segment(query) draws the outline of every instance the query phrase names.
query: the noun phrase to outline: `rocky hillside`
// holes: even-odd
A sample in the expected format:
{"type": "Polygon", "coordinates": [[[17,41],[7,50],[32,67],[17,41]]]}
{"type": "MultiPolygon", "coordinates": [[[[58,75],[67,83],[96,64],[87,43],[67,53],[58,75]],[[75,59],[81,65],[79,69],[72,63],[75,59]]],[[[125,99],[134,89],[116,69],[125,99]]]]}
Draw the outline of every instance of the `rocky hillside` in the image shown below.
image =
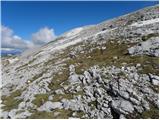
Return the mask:
{"type": "Polygon", "coordinates": [[[159,118],[159,104],[158,100],[159,90],[159,40],[159,12],[158,5],[156,5],[110,20],[94,25],[77,28],[63,34],[53,41],[36,50],[23,53],[21,56],[7,59],[3,59],[2,63],[8,63],[2,65],[1,108],[1,118],[72,118],[159,118]]]}

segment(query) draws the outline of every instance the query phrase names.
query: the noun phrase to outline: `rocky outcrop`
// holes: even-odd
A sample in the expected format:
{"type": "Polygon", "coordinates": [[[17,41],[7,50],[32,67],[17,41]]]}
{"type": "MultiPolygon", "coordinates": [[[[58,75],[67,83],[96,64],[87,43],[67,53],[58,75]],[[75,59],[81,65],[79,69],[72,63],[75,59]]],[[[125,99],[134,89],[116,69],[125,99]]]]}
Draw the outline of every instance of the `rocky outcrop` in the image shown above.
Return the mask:
{"type": "MultiPolygon", "coordinates": [[[[137,69],[134,67],[118,68],[114,66],[100,69],[100,68],[96,66],[84,72],[82,84],[84,85],[82,89],[84,93],[78,99],[74,99],[67,102],[67,100],[62,100],[65,109],[71,109],[75,111],[81,109],[79,110],[85,111],[83,112],[88,114],[83,117],[92,118],[120,118],[120,116],[127,117],[127,115],[132,114],[136,112],[141,113],[146,110],[150,110],[150,104],[154,104],[158,109],[158,102],[157,104],[158,97],[158,93],[154,92],[149,86],[152,84],[148,75],[143,74],[139,74],[137,73],[137,69]],[[87,84],[84,84],[84,81],[86,81],[87,84]],[[107,79],[105,78],[110,77],[107,79]],[[103,74],[103,79],[102,77],[103,74]]],[[[155,78],[150,78],[153,79],[155,78]]]]}
{"type": "Polygon", "coordinates": [[[159,54],[159,38],[157,37],[153,37],[151,38],[146,41],[139,43],[139,44],[128,49],[129,53],[129,54],[134,55],[141,55],[145,54],[151,56],[157,56],[158,58],[159,54]]]}
{"type": "MultiPolygon", "coordinates": [[[[134,114],[135,118],[139,115],[138,114],[150,109],[151,104],[158,108],[158,93],[154,91],[153,90],[150,86],[154,86],[153,82],[150,81],[158,78],[159,77],[151,74],[150,75],[151,77],[145,74],[139,74],[136,67],[132,66],[130,67],[126,67],[118,68],[114,66],[100,68],[99,66],[94,66],[89,69],[89,70],[84,72],[84,74],[80,75],[78,75],[82,77],[76,79],[80,81],[79,82],[75,81],[70,81],[70,79],[67,80],[72,83],[68,85],[68,90],[70,94],[74,93],[75,90],[76,92],[76,87],[72,86],[80,86],[84,86],[79,89],[83,92],[83,93],[77,96],[75,96],[71,99],[64,99],[64,98],[59,102],[54,102],[48,101],[38,108],[39,111],[50,111],[50,112],[55,109],[62,109],[71,110],[75,112],[82,111],[86,114],[80,117],[85,118],[129,118],[128,115],[130,115],[134,114]],[[73,87],[72,89],[71,86],[73,87]]],[[[71,65],[72,70],[76,70],[75,69],[74,65],[71,65]]],[[[70,76],[72,72],[76,73],[75,71],[70,71],[70,76]]],[[[56,93],[60,95],[62,93],[56,93]]]]}

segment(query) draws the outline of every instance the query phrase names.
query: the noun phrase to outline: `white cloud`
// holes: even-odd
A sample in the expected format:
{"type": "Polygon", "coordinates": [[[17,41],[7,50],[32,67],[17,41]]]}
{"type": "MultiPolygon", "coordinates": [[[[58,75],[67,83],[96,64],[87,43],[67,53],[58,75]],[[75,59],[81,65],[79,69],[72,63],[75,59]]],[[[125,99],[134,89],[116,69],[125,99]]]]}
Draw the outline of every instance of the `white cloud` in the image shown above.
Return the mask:
{"type": "Polygon", "coordinates": [[[26,41],[24,40],[20,37],[16,35],[15,36],[13,30],[12,30],[9,28],[5,26],[1,26],[1,47],[4,48],[8,48],[21,49],[25,49],[30,48],[31,45],[26,41]]]}
{"type": "Polygon", "coordinates": [[[24,50],[25,49],[36,47],[44,44],[50,41],[55,39],[56,37],[54,33],[54,30],[52,29],[50,29],[46,27],[42,28],[37,32],[32,34],[32,38],[31,41],[28,41],[23,39],[19,36],[14,34],[13,30],[8,27],[2,25],[1,28],[1,47],[4,48],[20,49],[24,50]]]}
{"type": "Polygon", "coordinates": [[[55,39],[56,37],[56,36],[53,29],[49,29],[48,27],[43,27],[45,28],[41,28],[38,32],[32,34],[32,39],[33,43],[37,45],[41,45],[49,42],[55,39]]]}

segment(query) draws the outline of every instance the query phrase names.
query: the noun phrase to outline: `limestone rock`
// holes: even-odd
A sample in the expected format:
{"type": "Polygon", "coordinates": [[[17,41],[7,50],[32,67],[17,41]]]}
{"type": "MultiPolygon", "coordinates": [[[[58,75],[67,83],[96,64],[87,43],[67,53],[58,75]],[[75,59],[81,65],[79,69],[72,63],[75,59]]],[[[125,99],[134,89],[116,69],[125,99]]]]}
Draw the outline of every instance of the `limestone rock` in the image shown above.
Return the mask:
{"type": "Polygon", "coordinates": [[[39,111],[49,111],[53,110],[57,108],[59,109],[63,108],[62,105],[63,104],[59,102],[55,102],[47,101],[47,102],[43,104],[43,105],[38,108],[39,111]]]}

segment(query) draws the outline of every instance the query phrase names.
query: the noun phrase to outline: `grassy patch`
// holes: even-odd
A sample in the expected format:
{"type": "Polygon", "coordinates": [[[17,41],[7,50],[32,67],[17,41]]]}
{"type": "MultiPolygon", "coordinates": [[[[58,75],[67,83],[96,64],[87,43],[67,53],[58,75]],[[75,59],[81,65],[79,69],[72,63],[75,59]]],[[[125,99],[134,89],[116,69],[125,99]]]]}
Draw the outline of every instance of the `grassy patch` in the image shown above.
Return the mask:
{"type": "MultiPolygon", "coordinates": [[[[136,66],[136,64],[140,63],[142,66],[142,70],[139,72],[144,73],[150,73],[158,75],[159,71],[159,68],[156,67],[159,65],[159,57],[155,57],[144,55],[135,56],[131,56],[126,53],[128,53],[127,49],[132,46],[136,44],[137,43],[122,43],[120,44],[116,42],[112,43],[108,41],[105,45],[106,48],[103,52],[99,49],[95,49],[91,52],[85,52],[85,54],[79,54],[75,59],[71,59],[67,61],[67,64],[78,64],[80,65],[76,66],[76,71],[78,74],[82,74],[83,72],[84,71],[88,69],[92,66],[96,65],[103,66],[114,65],[118,67],[124,66],[123,63],[126,63],[127,66],[136,66]],[[117,59],[113,59],[116,55],[117,59]]],[[[89,45],[87,48],[87,49],[91,49],[93,45],[89,45]]]]}
{"type": "Polygon", "coordinates": [[[140,62],[142,66],[142,70],[138,72],[145,74],[150,73],[154,74],[159,75],[159,66],[158,68],[159,64],[159,57],[154,57],[142,55],[144,56],[138,58],[141,58],[137,60],[139,60],[139,64],[140,62]]]}
{"type": "Polygon", "coordinates": [[[121,76],[126,77],[126,74],[125,73],[121,71],[121,72],[118,73],[117,76],[121,76]]]}
{"type": "Polygon", "coordinates": [[[74,98],[74,96],[83,95],[83,91],[80,91],[76,93],[72,93],[58,94],[54,95],[52,102],[53,101],[54,102],[61,101],[63,99],[68,99],[69,100],[74,98]]]}
{"type": "MultiPolygon", "coordinates": [[[[99,49],[95,49],[91,52],[89,52],[85,54],[79,54],[79,55],[76,59],[72,59],[68,61],[68,64],[72,64],[79,63],[79,64],[76,68],[76,72],[80,74],[84,72],[83,71],[88,69],[89,68],[94,65],[99,65],[99,66],[115,64],[116,65],[120,65],[124,56],[125,56],[124,53],[125,53],[127,49],[127,45],[126,44],[122,44],[114,43],[106,42],[108,43],[104,46],[106,46],[106,50],[103,50],[103,52],[99,49]],[[120,59],[115,60],[112,58],[115,56],[116,56],[120,59]]],[[[92,48],[91,45],[90,47],[92,48]]],[[[88,46],[87,48],[89,48],[88,46]]]]}
{"type": "Polygon", "coordinates": [[[159,93],[159,86],[155,85],[152,85],[150,86],[154,92],[159,93]]]}
{"type": "Polygon", "coordinates": [[[62,100],[63,98],[68,99],[68,100],[73,98],[72,94],[71,93],[69,94],[57,94],[54,96],[52,101],[55,102],[57,102],[58,100],[58,102],[62,100]]]}
{"type": "Polygon", "coordinates": [[[77,113],[76,117],[78,118],[82,118],[85,114],[84,112],[80,110],[81,111],[77,111],[77,113]]]}
{"type": "Polygon", "coordinates": [[[48,94],[37,94],[36,96],[35,94],[35,99],[31,102],[36,105],[38,106],[36,107],[39,107],[47,101],[49,96],[48,94]]]}
{"type": "Polygon", "coordinates": [[[21,66],[16,68],[17,71],[19,71],[25,67],[29,65],[37,59],[35,58],[32,59],[32,60],[27,63],[25,63],[25,64],[21,66]]]}
{"type": "Polygon", "coordinates": [[[72,116],[73,111],[69,109],[70,110],[61,109],[58,109],[54,110],[54,112],[57,112],[61,113],[57,116],[55,116],[55,119],[67,119],[72,116]]]}
{"type": "Polygon", "coordinates": [[[15,113],[17,114],[19,114],[26,111],[24,110],[20,110],[15,113]]]}
{"type": "Polygon", "coordinates": [[[40,72],[42,73],[37,74],[33,77],[32,77],[31,81],[33,81],[41,77],[42,77],[44,72],[40,72]]]}
{"type": "Polygon", "coordinates": [[[149,119],[147,118],[155,119],[159,119],[159,109],[154,107],[155,106],[151,106],[150,110],[144,111],[139,117],[143,119],[149,119]]]}
{"type": "Polygon", "coordinates": [[[53,112],[48,112],[44,111],[40,112],[41,111],[35,111],[32,115],[27,118],[32,119],[54,119],[53,112]]]}
{"type": "Polygon", "coordinates": [[[28,63],[22,65],[21,66],[16,68],[17,71],[19,71],[25,67],[28,66],[28,63]]]}
{"type": "Polygon", "coordinates": [[[70,117],[72,115],[73,111],[69,110],[61,109],[56,109],[50,112],[42,111],[44,112],[36,111],[28,118],[31,119],[66,119],[70,117]],[[56,112],[58,112],[60,113],[56,116],[54,116],[55,111],[56,112]]]}
{"type": "Polygon", "coordinates": [[[1,108],[6,111],[10,111],[11,109],[18,108],[19,103],[23,101],[19,99],[14,98],[20,96],[21,94],[21,90],[17,90],[14,92],[10,94],[12,95],[8,96],[2,96],[1,100],[2,98],[2,104],[6,105],[1,108]]]}
{"type": "Polygon", "coordinates": [[[157,33],[152,33],[150,34],[149,34],[142,36],[142,41],[146,41],[152,37],[158,37],[160,35],[157,33]]]}
{"type": "Polygon", "coordinates": [[[92,106],[96,107],[97,105],[97,101],[93,101],[87,104],[90,106],[92,106]]]}
{"type": "Polygon", "coordinates": [[[63,71],[59,71],[63,73],[64,74],[58,74],[58,73],[54,75],[53,76],[51,82],[48,87],[53,91],[61,87],[60,85],[62,82],[66,82],[67,81],[69,76],[69,72],[68,67],[67,69],[63,69],[63,71]]]}

